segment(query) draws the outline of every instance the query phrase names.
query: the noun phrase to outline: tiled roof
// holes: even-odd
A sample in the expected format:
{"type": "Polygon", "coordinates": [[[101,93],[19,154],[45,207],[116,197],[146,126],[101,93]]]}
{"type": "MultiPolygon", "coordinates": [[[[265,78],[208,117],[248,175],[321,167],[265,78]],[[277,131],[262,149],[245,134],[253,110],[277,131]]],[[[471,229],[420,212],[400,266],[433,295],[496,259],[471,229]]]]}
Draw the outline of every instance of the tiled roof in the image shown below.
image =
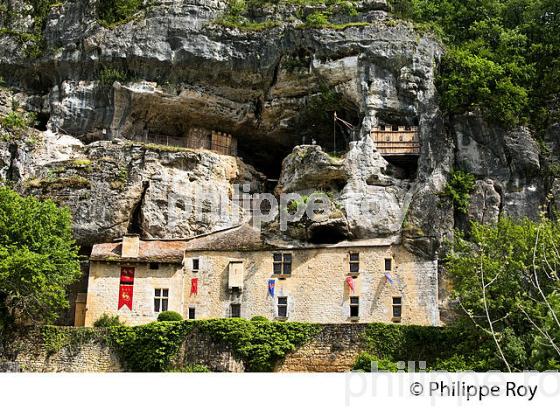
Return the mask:
{"type": "Polygon", "coordinates": [[[187,241],[183,240],[170,241],[154,240],[140,240],[139,249],[139,256],[136,258],[121,258],[122,245],[121,242],[94,244],[91,255],[91,260],[122,260],[137,261],[182,262],[187,241]]]}

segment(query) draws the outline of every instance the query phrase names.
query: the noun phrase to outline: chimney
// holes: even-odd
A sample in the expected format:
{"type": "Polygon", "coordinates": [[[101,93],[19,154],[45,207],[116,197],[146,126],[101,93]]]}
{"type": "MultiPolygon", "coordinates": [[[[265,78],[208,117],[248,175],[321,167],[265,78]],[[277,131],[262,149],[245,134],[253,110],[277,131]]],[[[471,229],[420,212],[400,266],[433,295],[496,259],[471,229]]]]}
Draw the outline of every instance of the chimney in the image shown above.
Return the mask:
{"type": "Polygon", "coordinates": [[[137,258],[139,255],[139,243],[140,239],[138,234],[125,234],[122,239],[122,258],[137,258]]]}

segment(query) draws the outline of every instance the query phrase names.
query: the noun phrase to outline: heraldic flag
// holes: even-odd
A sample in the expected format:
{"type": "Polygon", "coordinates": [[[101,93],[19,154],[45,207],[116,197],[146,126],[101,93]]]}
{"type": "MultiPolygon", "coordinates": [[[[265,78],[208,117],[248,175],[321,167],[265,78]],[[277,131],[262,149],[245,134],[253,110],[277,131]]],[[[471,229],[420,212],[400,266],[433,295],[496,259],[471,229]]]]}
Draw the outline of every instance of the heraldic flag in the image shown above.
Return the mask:
{"type": "Polygon", "coordinates": [[[349,276],[346,277],[346,282],[351,290],[353,294],[355,289],[354,281],[353,277],[349,276]]]}
{"type": "Polygon", "coordinates": [[[190,294],[193,295],[197,295],[198,293],[198,278],[192,278],[191,281],[191,289],[190,294]]]}
{"type": "Polygon", "coordinates": [[[268,282],[268,294],[272,297],[274,297],[275,291],[275,280],[273,279],[269,279],[268,282]]]}
{"type": "Polygon", "coordinates": [[[133,285],[125,285],[121,284],[120,286],[119,293],[118,310],[120,310],[123,306],[127,306],[131,311],[132,309],[133,295],[133,285]]]}
{"type": "Polygon", "coordinates": [[[394,284],[394,282],[389,272],[385,272],[385,276],[388,282],[392,285],[394,284]]]}

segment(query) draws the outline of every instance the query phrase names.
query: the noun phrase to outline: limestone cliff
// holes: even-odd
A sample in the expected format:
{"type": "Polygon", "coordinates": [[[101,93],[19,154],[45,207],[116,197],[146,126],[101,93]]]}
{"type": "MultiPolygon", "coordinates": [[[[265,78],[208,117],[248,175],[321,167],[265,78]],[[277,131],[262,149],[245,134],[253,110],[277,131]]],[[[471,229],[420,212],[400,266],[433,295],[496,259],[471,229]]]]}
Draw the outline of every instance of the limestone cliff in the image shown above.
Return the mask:
{"type": "MultiPolygon", "coordinates": [[[[126,23],[107,28],[98,23],[96,0],[71,0],[51,6],[45,18],[39,54],[26,34],[37,32],[33,8],[23,0],[4,1],[11,13],[0,16],[0,73],[5,83],[0,96],[0,114],[6,115],[13,110],[37,113],[37,129],[15,130],[4,124],[0,146],[0,178],[24,193],[50,197],[72,208],[77,239],[83,246],[110,239],[132,229],[150,237],[183,237],[227,227],[239,222],[232,215],[185,219],[173,225],[166,214],[173,193],[187,194],[211,186],[231,200],[235,183],[249,183],[251,192],[309,192],[319,189],[328,192],[337,210],[312,226],[287,232],[297,240],[314,240],[327,234],[350,239],[401,235],[406,246],[418,254],[434,255],[457,223],[464,223],[465,217],[454,215],[452,204],[442,195],[450,170],[456,167],[472,172],[478,179],[468,214],[469,218],[490,223],[502,212],[517,216],[536,217],[550,194],[560,192],[559,183],[549,179],[547,162],[528,129],[505,130],[485,123],[477,113],[446,118],[439,109],[435,80],[438,62],[444,50],[432,35],[416,32],[411,25],[392,19],[383,0],[357,2],[358,18],[368,24],[322,29],[302,28],[297,17],[259,32],[228,27],[216,22],[227,10],[227,3],[215,0],[153,1],[126,23]],[[368,132],[379,123],[418,125],[421,154],[412,166],[389,162],[378,152],[368,132]],[[233,134],[238,142],[239,158],[167,145],[160,137],[178,141],[195,126],[233,134]],[[333,137],[332,112],[355,126],[351,129],[336,126],[333,137]]],[[[551,129],[548,148],[551,159],[557,153],[558,130],[551,129]]],[[[280,16],[288,11],[278,7],[261,12],[280,16]]]]}

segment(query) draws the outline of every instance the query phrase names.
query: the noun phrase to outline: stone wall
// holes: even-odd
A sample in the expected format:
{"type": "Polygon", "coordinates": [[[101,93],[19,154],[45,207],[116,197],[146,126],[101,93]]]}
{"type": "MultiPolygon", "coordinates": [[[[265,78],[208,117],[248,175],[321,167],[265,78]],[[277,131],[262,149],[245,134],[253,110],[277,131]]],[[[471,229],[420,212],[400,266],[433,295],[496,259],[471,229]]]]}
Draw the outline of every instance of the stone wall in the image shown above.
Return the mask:
{"type": "MultiPolygon", "coordinates": [[[[41,328],[30,327],[23,330],[13,337],[10,342],[5,341],[3,351],[0,345],[0,371],[51,372],[119,372],[125,370],[114,349],[106,343],[105,329],[61,328],[62,334],[70,335],[57,351],[53,351],[51,342],[46,341],[41,328]]],[[[321,331],[302,347],[287,355],[283,361],[277,364],[275,371],[280,372],[339,372],[350,371],[357,355],[364,350],[362,336],[367,324],[324,324],[321,331]]],[[[243,372],[245,367],[242,361],[236,358],[227,345],[213,342],[208,335],[194,330],[186,338],[173,361],[173,367],[181,368],[189,364],[202,364],[212,371],[219,372],[243,372]]]]}
{"type": "Polygon", "coordinates": [[[60,327],[60,333],[65,338],[65,342],[59,339],[59,349],[53,349],[53,343],[47,342],[40,327],[28,327],[11,336],[10,341],[4,341],[3,346],[0,350],[0,371],[43,372],[119,372],[123,370],[115,351],[107,344],[104,329],[87,329],[86,335],[83,328],[60,327]]]}
{"type": "Polygon", "coordinates": [[[321,332],[316,335],[312,340],[292,353],[288,354],[284,360],[276,366],[275,371],[280,372],[343,372],[351,370],[358,354],[364,350],[362,335],[365,330],[366,324],[348,324],[336,325],[333,324],[329,325],[323,325],[321,332]]]}

